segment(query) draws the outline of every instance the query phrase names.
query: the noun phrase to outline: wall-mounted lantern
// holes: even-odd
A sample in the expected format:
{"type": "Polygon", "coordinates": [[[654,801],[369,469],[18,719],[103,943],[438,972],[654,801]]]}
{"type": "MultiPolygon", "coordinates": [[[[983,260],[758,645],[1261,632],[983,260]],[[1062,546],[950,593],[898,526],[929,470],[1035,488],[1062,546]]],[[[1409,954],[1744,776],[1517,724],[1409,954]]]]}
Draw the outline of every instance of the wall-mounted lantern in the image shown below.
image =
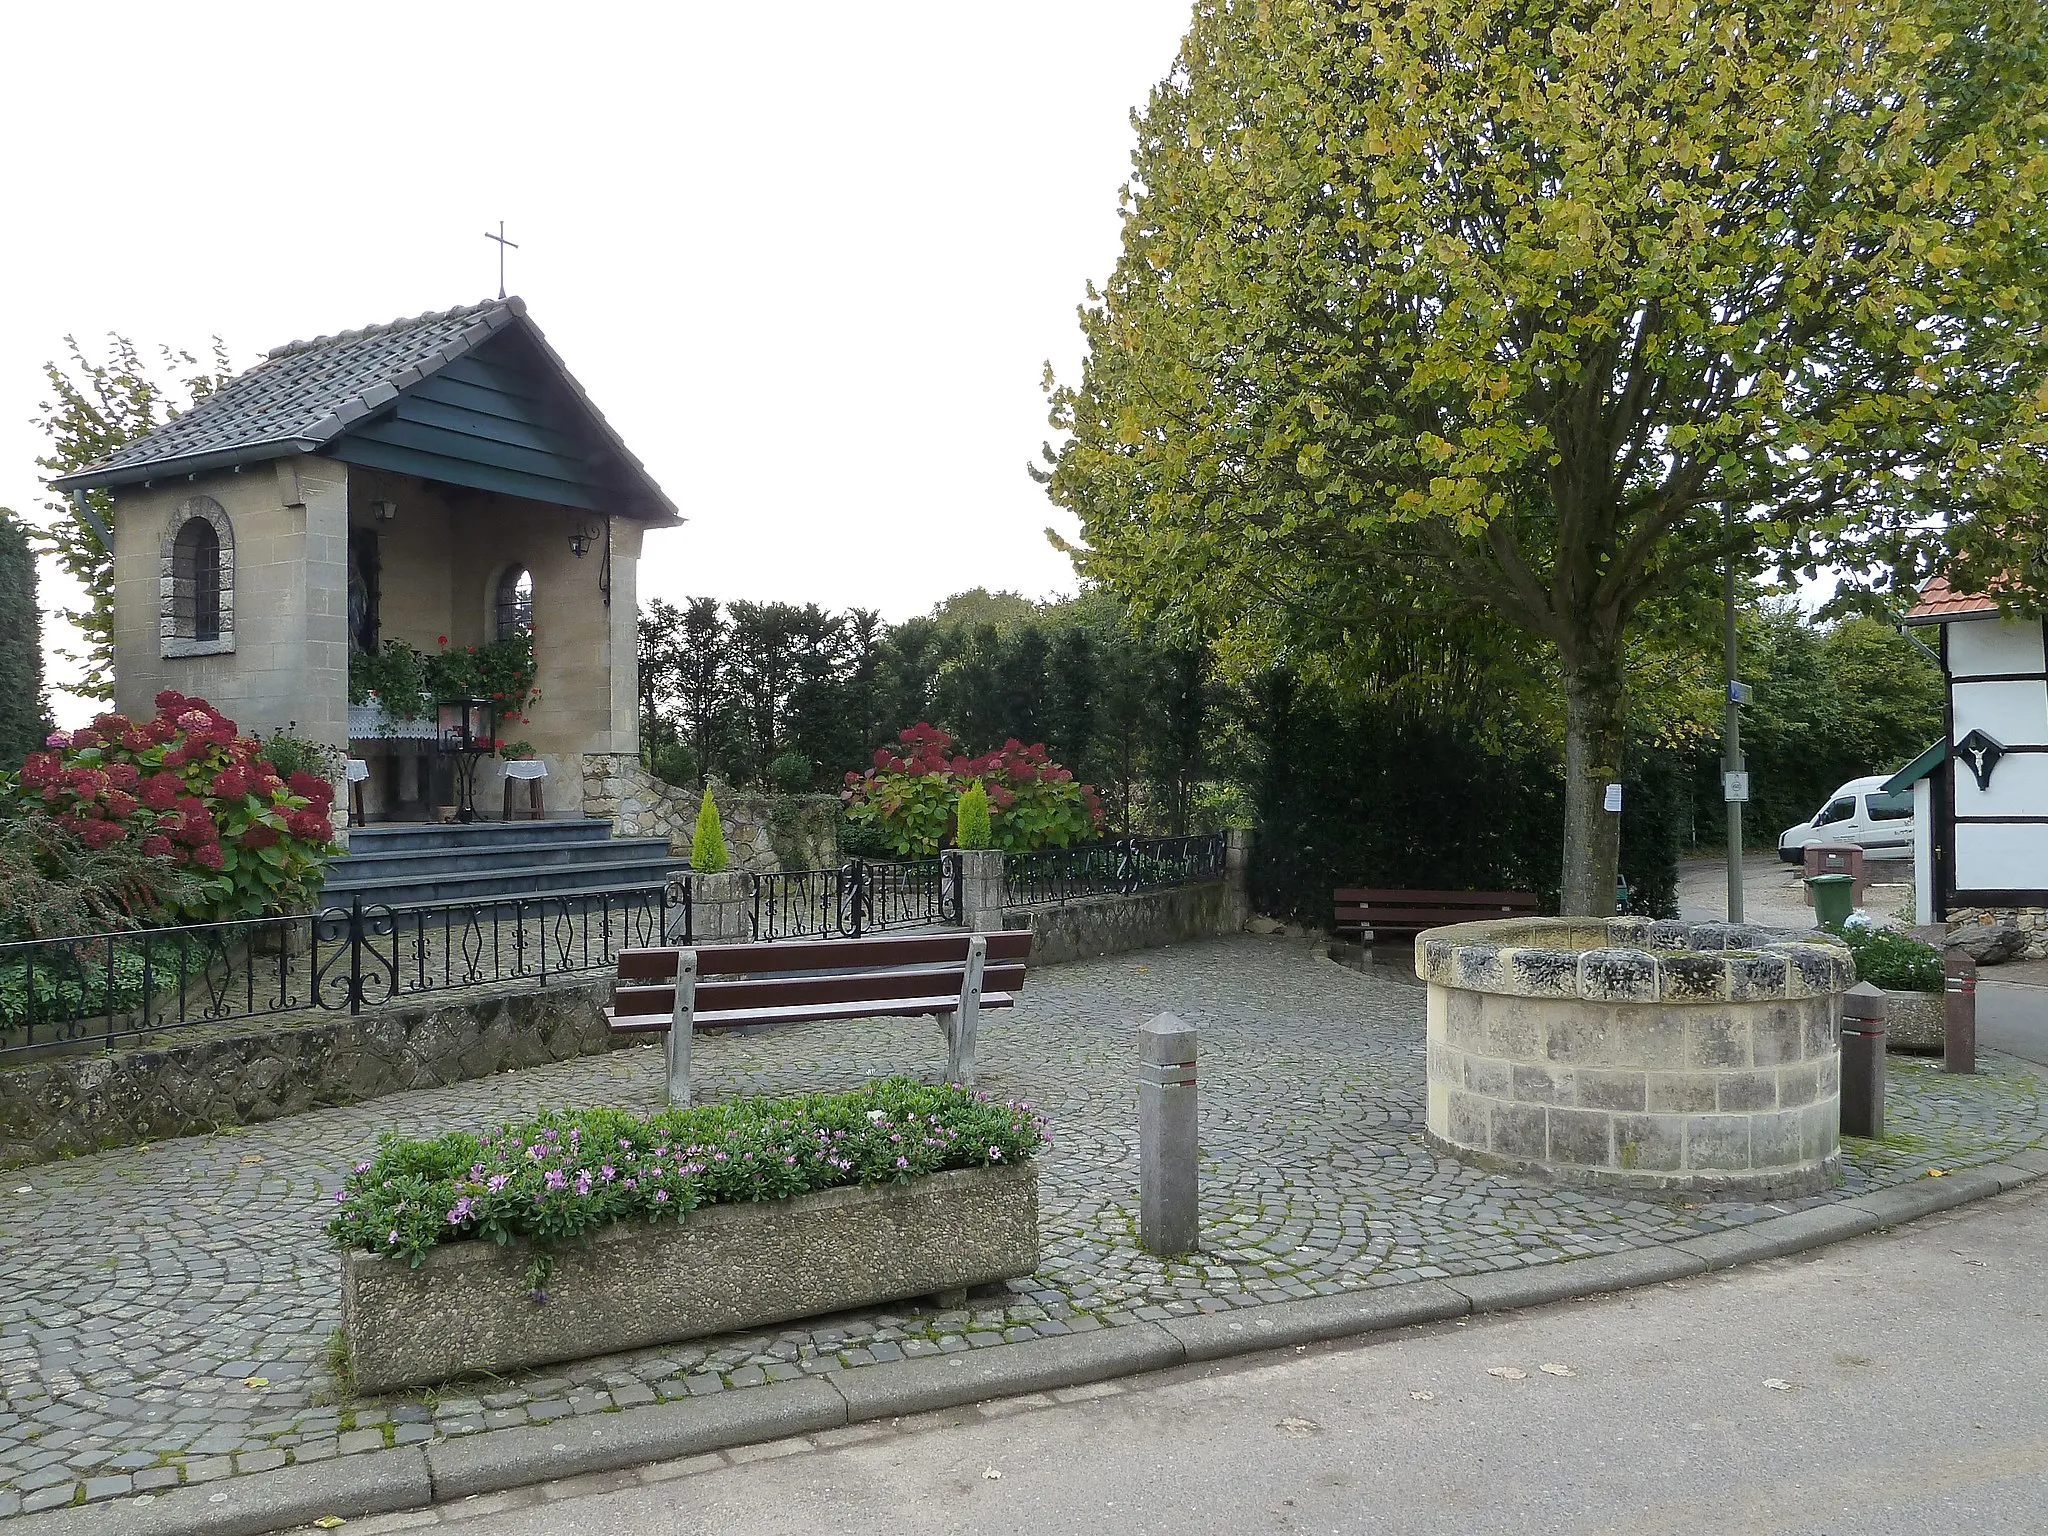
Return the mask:
{"type": "Polygon", "coordinates": [[[397,503],[389,500],[376,500],[371,502],[371,510],[376,521],[387,523],[394,521],[398,511],[397,503]]]}

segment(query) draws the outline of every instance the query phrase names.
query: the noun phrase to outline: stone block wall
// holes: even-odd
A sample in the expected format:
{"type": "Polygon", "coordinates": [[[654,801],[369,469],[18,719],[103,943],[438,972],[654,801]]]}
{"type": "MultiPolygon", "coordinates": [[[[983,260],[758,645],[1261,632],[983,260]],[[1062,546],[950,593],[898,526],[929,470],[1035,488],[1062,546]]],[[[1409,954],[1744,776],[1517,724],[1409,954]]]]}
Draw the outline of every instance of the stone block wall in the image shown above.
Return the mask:
{"type": "Polygon", "coordinates": [[[2028,936],[2027,947],[2018,958],[2032,960],[2048,958],[2048,907],[2021,907],[2017,908],[1958,908],[1948,913],[1947,926],[1951,933],[1974,926],[2007,925],[2017,927],[2028,936]]]}
{"type": "Polygon", "coordinates": [[[210,1038],[82,1056],[52,1058],[0,1072],[0,1167],[12,1167],[124,1145],[250,1123],[607,1051],[615,1044],[602,1015],[611,990],[609,978],[526,993],[475,997],[430,1006],[318,1018],[290,1027],[254,1028],[210,1038]]]}
{"type": "MultiPolygon", "coordinates": [[[[838,835],[840,803],[830,795],[788,796],[738,790],[714,778],[711,783],[734,868],[757,873],[834,868],[841,862],[838,835]]],[[[619,837],[666,837],[677,856],[689,855],[700,801],[698,792],[670,785],[650,775],[636,757],[613,753],[583,754],[582,814],[611,820],[619,837]]]]}
{"type": "Polygon", "coordinates": [[[1726,925],[1537,918],[1464,924],[1433,930],[1418,943],[1416,969],[1427,983],[1427,1127],[1432,1144],[1484,1163],[1547,1174],[1568,1181],[1769,1195],[1811,1192],[1832,1183],[1838,1159],[1840,1072],[1839,1006],[1853,973],[1846,948],[1835,943],[1726,925]]]}
{"type": "Polygon", "coordinates": [[[1228,884],[1213,881],[1158,890],[1091,897],[1066,903],[1010,908],[1003,914],[1003,926],[1010,930],[1029,928],[1034,932],[1032,964],[1055,964],[1215,937],[1242,927],[1228,884]]]}

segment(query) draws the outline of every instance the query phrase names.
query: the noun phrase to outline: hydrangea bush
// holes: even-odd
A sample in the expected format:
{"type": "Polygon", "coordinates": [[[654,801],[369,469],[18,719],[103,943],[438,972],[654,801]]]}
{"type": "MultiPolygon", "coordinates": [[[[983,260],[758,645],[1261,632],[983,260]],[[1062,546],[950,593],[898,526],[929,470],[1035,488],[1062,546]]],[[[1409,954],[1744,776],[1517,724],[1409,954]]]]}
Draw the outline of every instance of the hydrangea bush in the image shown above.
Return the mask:
{"type": "Polygon", "coordinates": [[[1004,1103],[983,1092],[893,1078],[851,1092],[784,1099],[748,1099],[667,1111],[645,1120],[614,1108],[556,1112],[480,1135],[455,1131],[430,1141],[385,1138],[374,1157],[357,1165],[336,1193],[328,1233],[344,1248],[402,1258],[416,1268],[436,1244],[463,1240],[530,1241],[542,1257],[530,1284],[544,1281],[550,1251],[609,1223],[669,1221],[700,1205],[779,1199],[837,1186],[901,1183],[942,1170],[1018,1164],[1045,1146],[1045,1121],[1026,1103],[1004,1103]]]}
{"type": "Polygon", "coordinates": [[[989,805],[989,846],[1008,853],[1069,846],[1099,836],[1105,813],[1092,786],[1075,782],[1071,771],[1051,761],[1045,747],[1009,739],[1001,750],[970,758],[956,753],[954,738],[939,728],[922,722],[899,733],[903,752],[878,749],[868,773],[847,773],[842,798],[849,819],[878,833],[890,849],[902,856],[929,857],[954,839],[956,814],[963,794],[979,781],[989,805]]]}
{"type": "Polygon", "coordinates": [[[303,771],[282,777],[255,742],[206,701],[168,690],[156,696],[156,716],[142,723],[117,713],[101,713],[88,728],[51,734],[43,751],[30,755],[7,791],[23,809],[44,812],[94,850],[127,843],[189,876],[189,892],[163,916],[191,920],[249,917],[301,908],[318,890],[326,861],[337,852],[331,817],[334,788],[326,779],[303,771]]]}

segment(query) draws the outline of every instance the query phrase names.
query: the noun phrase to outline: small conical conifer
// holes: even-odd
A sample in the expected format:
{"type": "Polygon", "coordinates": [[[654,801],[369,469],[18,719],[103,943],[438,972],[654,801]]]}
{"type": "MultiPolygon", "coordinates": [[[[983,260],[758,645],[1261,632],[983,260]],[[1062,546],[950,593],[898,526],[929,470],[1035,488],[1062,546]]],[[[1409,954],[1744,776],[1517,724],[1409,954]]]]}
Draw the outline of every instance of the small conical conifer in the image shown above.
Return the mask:
{"type": "Polygon", "coordinates": [[[694,873],[713,874],[727,871],[731,865],[718,811],[708,784],[703,793],[692,842],[691,869],[694,873]]]}

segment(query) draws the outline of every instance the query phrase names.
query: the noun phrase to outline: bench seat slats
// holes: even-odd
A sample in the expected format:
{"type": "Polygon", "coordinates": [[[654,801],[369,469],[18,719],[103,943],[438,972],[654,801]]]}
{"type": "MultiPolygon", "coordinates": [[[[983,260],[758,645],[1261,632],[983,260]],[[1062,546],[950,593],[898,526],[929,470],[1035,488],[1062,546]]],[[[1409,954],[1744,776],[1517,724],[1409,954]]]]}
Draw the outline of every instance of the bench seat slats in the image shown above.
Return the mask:
{"type": "Polygon", "coordinates": [[[1406,906],[1459,907],[1469,906],[1531,908],[1539,905],[1534,893],[1343,888],[1335,891],[1333,900],[1340,904],[1381,903],[1406,906]]]}
{"type": "MultiPolygon", "coordinates": [[[[964,973],[962,966],[909,968],[850,974],[811,974],[697,981],[695,999],[698,1012],[724,1008],[803,1005],[946,994],[957,996],[964,973]]],[[[617,986],[613,1007],[622,1014],[667,1013],[673,1010],[674,986],[669,982],[617,986]]],[[[1022,987],[1027,967],[1020,963],[986,966],[983,979],[984,990],[1013,990],[1022,987]]]]}
{"type": "MultiPolygon", "coordinates": [[[[882,1017],[946,1016],[958,1009],[958,992],[944,996],[912,997],[792,1006],[717,1009],[696,1012],[693,1023],[697,1029],[731,1028],[882,1017]]],[[[612,1030],[619,1033],[662,1033],[672,1027],[669,1013],[621,1014],[609,1009],[605,1015],[612,1030]]],[[[983,993],[979,1006],[985,1009],[1014,1007],[1014,997],[1008,992],[983,993]]]]}
{"type": "MultiPolygon", "coordinates": [[[[699,977],[786,972],[964,964],[969,934],[893,935],[866,939],[805,940],[771,943],[697,946],[699,977]]],[[[675,947],[621,950],[618,956],[618,977],[623,982],[670,979],[675,974],[675,947]]],[[[986,934],[988,962],[1024,962],[1028,957],[1033,936],[1028,929],[986,934]]]]}

